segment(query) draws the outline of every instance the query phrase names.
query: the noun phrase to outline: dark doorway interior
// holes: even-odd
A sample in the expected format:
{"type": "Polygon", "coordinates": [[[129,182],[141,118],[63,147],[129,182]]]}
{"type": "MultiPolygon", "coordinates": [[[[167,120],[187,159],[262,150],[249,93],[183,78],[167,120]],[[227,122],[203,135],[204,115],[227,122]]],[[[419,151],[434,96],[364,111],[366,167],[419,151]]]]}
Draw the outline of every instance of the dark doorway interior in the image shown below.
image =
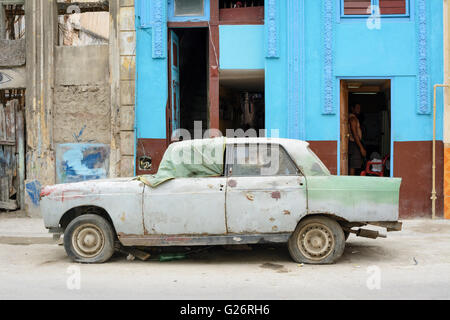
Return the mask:
{"type": "Polygon", "coordinates": [[[207,129],[208,91],[207,87],[208,75],[208,32],[207,28],[177,28],[172,30],[177,34],[179,41],[179,56],[180,70],[179,74],[180,88],[180,127],[188,130],[193,138],[194,133],[194,121],[202,121],[203,131],[207,129]]]}
{"type": "Polygon", "coordinates": [[[380,160],[385,160],[385,164],[382,169],[384,176],[390,176],[391,138],[391,101],[390,80],[372,79],[374,80],[357,80],[347,81],[348,92],[348,109],[350,113],[353,106],[359,104],[361,107],[361,112],[357,116],[360,122],[360,126],[362,131],[362,141],[367,154],[365,161],[360,169],[356,170],[356,174],[360,174],[367,169],[367,163],[375,159],[380,160]]]}
{"type": "Polygon", "coordinates": [[[220,70],[220,129],[224,135],[227,134],[226,130],[229,129],[246,131],[253,128],[259,136],[261,131],[265,128],[265,106],[264,83],[264,70],[220,70]]]}

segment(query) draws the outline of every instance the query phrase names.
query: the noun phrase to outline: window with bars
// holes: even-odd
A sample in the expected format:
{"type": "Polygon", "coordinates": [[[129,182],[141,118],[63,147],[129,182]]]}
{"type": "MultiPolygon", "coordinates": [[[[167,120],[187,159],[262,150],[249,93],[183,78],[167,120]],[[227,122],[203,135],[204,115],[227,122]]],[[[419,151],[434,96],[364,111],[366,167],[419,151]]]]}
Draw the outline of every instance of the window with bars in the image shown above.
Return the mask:
{"type": "Polygon", "coordinates": [[[341,0],[341,12],[342,16],[351,17],[361,17],[368,16],[376,14],[380,14],[382,16],[389,16],[398,17],[409,16],[409,0],[341,0]]]}

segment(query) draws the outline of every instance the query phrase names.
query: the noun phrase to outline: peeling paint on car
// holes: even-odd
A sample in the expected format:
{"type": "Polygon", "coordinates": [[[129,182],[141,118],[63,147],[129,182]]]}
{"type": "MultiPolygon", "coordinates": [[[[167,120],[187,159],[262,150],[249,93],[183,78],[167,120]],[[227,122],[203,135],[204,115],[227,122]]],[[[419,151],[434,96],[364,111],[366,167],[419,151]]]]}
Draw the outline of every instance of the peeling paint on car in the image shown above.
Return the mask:
{"type": "Polygon", "coordinates": [[[233,188],[237,186],[237,184],[236,180],[232,179],[229,179],[228,182],[228,186],[232,187],[233,188]]]}
{"type": "Polygon", "coordinates": [[[227,143],[246,142],[278,143],[283,146],[302,172],[291,176],[194,177],[176,178],[165,182],[154,188],[150,188],[135,178],[107,179],[42,187],[40,204],[46,228],[58,228],[62,216],[73,208],[94,206],[104,209],[109,215],[122,245],[163,245],[257,243],[286,241],[301,219],[310,214],[326,214],[350,222],[357,222],[398,221],[398,215],[400,179],[393,178],[332,176],[308,147],[308,143],[295,140],[262,138],[240,139],[227,139],[227,143]]]}
{"type": "Polygon", "coordinates": [[[274,191],[276,192],[272,192],[271,195],[272,198],[277,200],[281,198],[281,193],[278,191],[274,191]]]}

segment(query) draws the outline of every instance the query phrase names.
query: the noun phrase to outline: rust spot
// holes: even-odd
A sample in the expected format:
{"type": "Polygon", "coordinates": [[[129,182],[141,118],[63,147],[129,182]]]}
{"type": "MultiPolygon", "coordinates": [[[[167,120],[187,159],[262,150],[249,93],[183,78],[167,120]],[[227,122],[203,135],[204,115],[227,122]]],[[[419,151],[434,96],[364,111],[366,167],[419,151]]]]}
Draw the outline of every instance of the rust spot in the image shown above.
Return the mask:
{"type": "Polygon", "coordinates": [[[278,229],[278,227],[277,226],[273,226],[272,229],[273,231],[277,231],[278,229]]]}
{"type": "Polygon", "coordinates": [[[208,188],[212,189],[213,187],[213,185],[209,184],[208,183],[208,188]]]}
{"type": "Polygon", "coordinates": [[[283,214],[286,215],[290,215],[291,212],[288,210],[283,210],[283,214]]]}
{"type": "Polygon", "coordinates": [[[279,191],[275,191],[271,193],[271,197],[277,200],[281,198],[281,193],[279,191]]]}
{"type": "Polygon", "coordinates": [[[275,221],[275,218],[271,217],[269,220],[272,222],[275,221]]]}
{"type": "Polygon", "coordinates": [[[230,179],[228,182],[228,186],[232,187],[232,188],[237,186],[237,184],[236,180],[230,179]]]}
{"type": "Polygon", "coordinates": [[[248,200],[253,201],[254,199],[254,195],[250,194],[251,193],[246,193],[246,196],[248,200]]]}
{"type": "Polygon", "coordinates": [[[120,219],[123,223],[125,220],[125,213],[123,212],[120,218],[120,219]]]}

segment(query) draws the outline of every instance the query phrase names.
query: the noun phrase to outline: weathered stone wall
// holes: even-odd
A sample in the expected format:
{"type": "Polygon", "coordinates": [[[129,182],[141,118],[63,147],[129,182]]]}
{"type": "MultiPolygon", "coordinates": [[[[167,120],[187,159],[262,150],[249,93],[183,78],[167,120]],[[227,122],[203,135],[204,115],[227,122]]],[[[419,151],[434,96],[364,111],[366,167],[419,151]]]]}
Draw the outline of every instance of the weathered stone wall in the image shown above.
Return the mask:
{"type": "Polygon", "coordinates": [[[26,59],[25,54],[26,56],[25,45],[25,39],[13,40],[0,40],[0,46],[1,50],[0,59],[0,67],[4,67],[21,66],[25,64],[26,59]]]}
{"type": "Polygon", "coordinates": [[[104,44],[99,46],[65,47],[56,47],[55,54],[55,79],[53,125],[53,143],[80,143],[85,142],[110,144],[111,136],[110,90],[109,79],[109,46],[104,44]]]}
{"type": "Polygon", "coordinates": [[[93,84],[91,85],[84,85],[56,86],[54,93],[54,104],[55,106],[53,116],[53,139],[54,143],[78,143],[85,142],[110,144],[110,136],[111,132],[110,119],[110,87],[106,84],[93,84]]]}
{"type": "Polygon", "coordinates": [[[89,45],[87,46],[59,46],[55,47],[55,83],[58,85],[74,85],[97,84],[104,84],[109,82],[109,45],[89,45]]]}
{"type": "Polygon", "coordinates": [[[52,115],[53,107],[54,65],[54,51],[56,20],[56,2],[50,1],[25,1],[26,30],[26,70],[27,78],[25,95],[26,99],[25,113],[26,137],[26,165],[25,196],[25,209],[28,215],[37,216],[41,214],[39,204],[39,194],[41,185],[53,184],[55,180],[55,153],[53,147],[53,119],[52,115]]]}
{"type": "Polygon", "coordinates": [[[101,153],[101,163],[95,164],[95,168],[104,168],[102,175],[109,177],[122,176],[130,176],[134,174],[134,123],[135,49],[134,0],[110,0],[110,37],[108,45],[76,46],[55,46],[57,30],[56,2],[38,1],[26,2],[27,37],[26,48],[27,59],[26,106],[27,139],[26,198],[26,210],[29,215],[39,215],[39,191],[41,186],[58,182],[65,182],[64,166],[71,165],[70,172],[81,162],[76,159],[71,160],[70,156],[86,147],[93,152],[101,153]],[[30,30],[37,30],[35,34],[29,34],[30,30]]]}

